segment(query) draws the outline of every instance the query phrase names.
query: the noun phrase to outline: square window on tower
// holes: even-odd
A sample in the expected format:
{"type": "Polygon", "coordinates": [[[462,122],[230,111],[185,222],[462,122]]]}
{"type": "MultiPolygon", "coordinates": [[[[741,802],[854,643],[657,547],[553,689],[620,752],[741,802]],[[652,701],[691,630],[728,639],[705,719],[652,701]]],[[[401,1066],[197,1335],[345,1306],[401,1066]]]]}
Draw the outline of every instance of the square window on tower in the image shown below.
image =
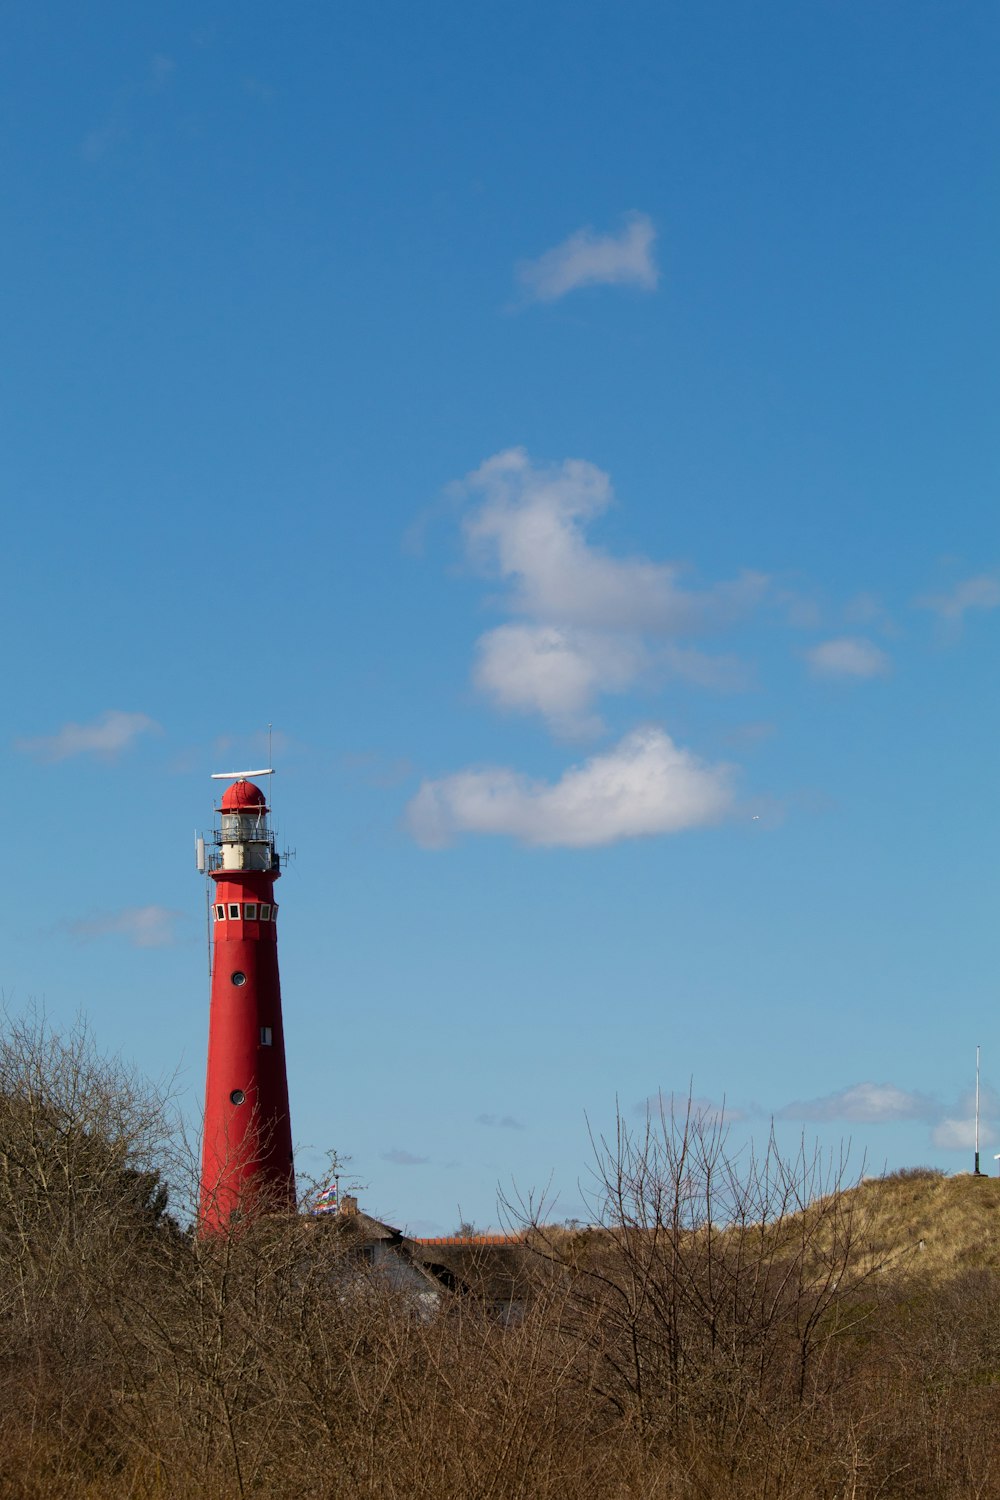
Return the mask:
{"type": "Polygon", "coordinates": [[[230,903],[228,908],[229,920],[239,920],[241,915],[241,909],[239,903],[230,903]]]}
{"type": "Polygon", "coordinates": [[[257,903],[246,903],[244,909],[244,916],[247,921],[257,921],[258,906],[257,903]]]}
{"type": "Polygon", "coordinates": [[[272,1046],[272,1027],[260,1027],[260,1044],[263,1048],[272,1046]]]}
{"type": "Polygon", "coordinates": [[[269,921],[271,916],[271,906],[267,903],[262,903],[260,907],[260,921],[265,922],[269,921]]]}
{"type": "Polygon", "coordinates": [[[220,903],[215,906],[215,912],[216,920],[219,921],[225,920],[226,914],[225,905],[220,903]]]}

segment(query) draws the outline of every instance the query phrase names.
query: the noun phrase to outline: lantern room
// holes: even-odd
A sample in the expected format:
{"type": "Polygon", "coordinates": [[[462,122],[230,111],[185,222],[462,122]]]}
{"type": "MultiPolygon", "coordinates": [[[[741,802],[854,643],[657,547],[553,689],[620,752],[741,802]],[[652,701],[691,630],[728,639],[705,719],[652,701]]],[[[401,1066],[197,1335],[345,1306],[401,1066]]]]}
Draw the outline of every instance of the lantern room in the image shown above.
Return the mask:
{"type": "Polygon", "coordinates": [[[218,808],[220,825],[215,831],[213,841],[218,851],[212,862],[213,869],[239,871],[263,871],[276,870],[279,864],[268,816],[269,810],[264,793],[255,783],[245,778],[239,778],[226,788],[218,808]]]}

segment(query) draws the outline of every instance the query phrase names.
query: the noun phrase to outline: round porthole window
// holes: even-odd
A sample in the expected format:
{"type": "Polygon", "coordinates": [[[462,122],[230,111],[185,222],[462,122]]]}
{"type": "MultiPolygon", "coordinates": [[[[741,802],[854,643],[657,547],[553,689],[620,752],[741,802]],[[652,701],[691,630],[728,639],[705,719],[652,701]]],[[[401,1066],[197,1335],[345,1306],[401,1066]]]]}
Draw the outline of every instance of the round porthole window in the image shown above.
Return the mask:
{"type": "Polygon", "coordinates": [[[232,984],[238,987],[245,985],[247,981],[247,975],[241,971],[237,971],[231,974],[231,980],[232,984]]]}
{"type": "Polygon", "coordinates": [[[245,1100],[246,1096],[244,1091],[240,1089],[234,1089],[230,1095],[230,1100],[233,1105],[241,1105],[245,1100]]]}

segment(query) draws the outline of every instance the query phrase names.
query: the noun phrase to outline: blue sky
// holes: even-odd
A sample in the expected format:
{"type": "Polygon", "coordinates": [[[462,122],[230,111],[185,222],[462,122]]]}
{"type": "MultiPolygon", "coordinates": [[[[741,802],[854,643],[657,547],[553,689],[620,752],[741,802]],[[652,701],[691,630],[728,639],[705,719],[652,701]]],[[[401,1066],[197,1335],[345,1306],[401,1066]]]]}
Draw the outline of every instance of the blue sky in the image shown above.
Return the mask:
{"type": "Polygon", "coordinates": [[[15,1012],[34,998],[61,1025],[83,1010],[101,1041],[157,1076],[175,1072],[189,1117],[199,1115],[207,1019],[203,902],[191,837],[211,822],[212,772],[260,762],[273,722],[275,817],[297,855],[281,885],[281,953],[295,1138],[307,1173],[333,1148],[349,1156],[369,1210],[427,1233],[496,1220],[496,1189],[552,1187],[559,1217],[585,1217],[589,1132],[674,1092],[730,1109],[734,1145],[775,1123],[782,1143],[851,1141],[855,1164],[971,1166],[969,1095],[976,1043],[983,1044],[984,1151],[1000,1150],[1000,1043],[992,1034],[997,978],[998,347],[1000,120],[995,95],[1000,19],[988,6],[818,4],[303,6],[36,6],[11,16],[0,66],[4,195],[2,435],[8,873],[0,985],[15,1012]]]}

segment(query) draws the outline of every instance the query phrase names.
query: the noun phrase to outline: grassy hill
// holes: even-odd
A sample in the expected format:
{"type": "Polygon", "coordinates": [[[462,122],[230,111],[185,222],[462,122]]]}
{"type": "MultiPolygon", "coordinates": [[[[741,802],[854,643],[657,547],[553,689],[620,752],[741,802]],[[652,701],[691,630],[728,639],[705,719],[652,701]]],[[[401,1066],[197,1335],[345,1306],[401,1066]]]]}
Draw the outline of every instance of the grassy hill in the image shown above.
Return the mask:
{"type": "MultiPolygon", "coordinates": [[[[866,1180],[837,1194],[839,1226],[847,1215],[853,1220],[853,1234],[866,1261],[874,1262],[882,1272],[942,1282],[970,1269],[1000,1270],[1000,1178],[961,1173],[949,1176],[934,1168],[917,1167],[866,1180]]],[[[570,1263],[587,1251],[597,1253],[607,1230],[569,1230],[554,1226],[543,1229],[539,1239],[570,1263]]],[[[834,1201],[822,1196],[800,1213],[785,1218],[776,1234],[793,1246],[834,1201]]],[[[821,1230],[816,1236],[821,1246],[826,1238],[821,1230]]]]}
{"type": "Polygon", "coordinates": [[[1000,1179],[964,1173],[948,1176],[929,1169],[914,1169],[867,1181],[851,1191],[873,1253],[885,1267],[937,1280],[946,1280],[963,1271],[984,1268],[1000,1271],[1000,1179]]]}

